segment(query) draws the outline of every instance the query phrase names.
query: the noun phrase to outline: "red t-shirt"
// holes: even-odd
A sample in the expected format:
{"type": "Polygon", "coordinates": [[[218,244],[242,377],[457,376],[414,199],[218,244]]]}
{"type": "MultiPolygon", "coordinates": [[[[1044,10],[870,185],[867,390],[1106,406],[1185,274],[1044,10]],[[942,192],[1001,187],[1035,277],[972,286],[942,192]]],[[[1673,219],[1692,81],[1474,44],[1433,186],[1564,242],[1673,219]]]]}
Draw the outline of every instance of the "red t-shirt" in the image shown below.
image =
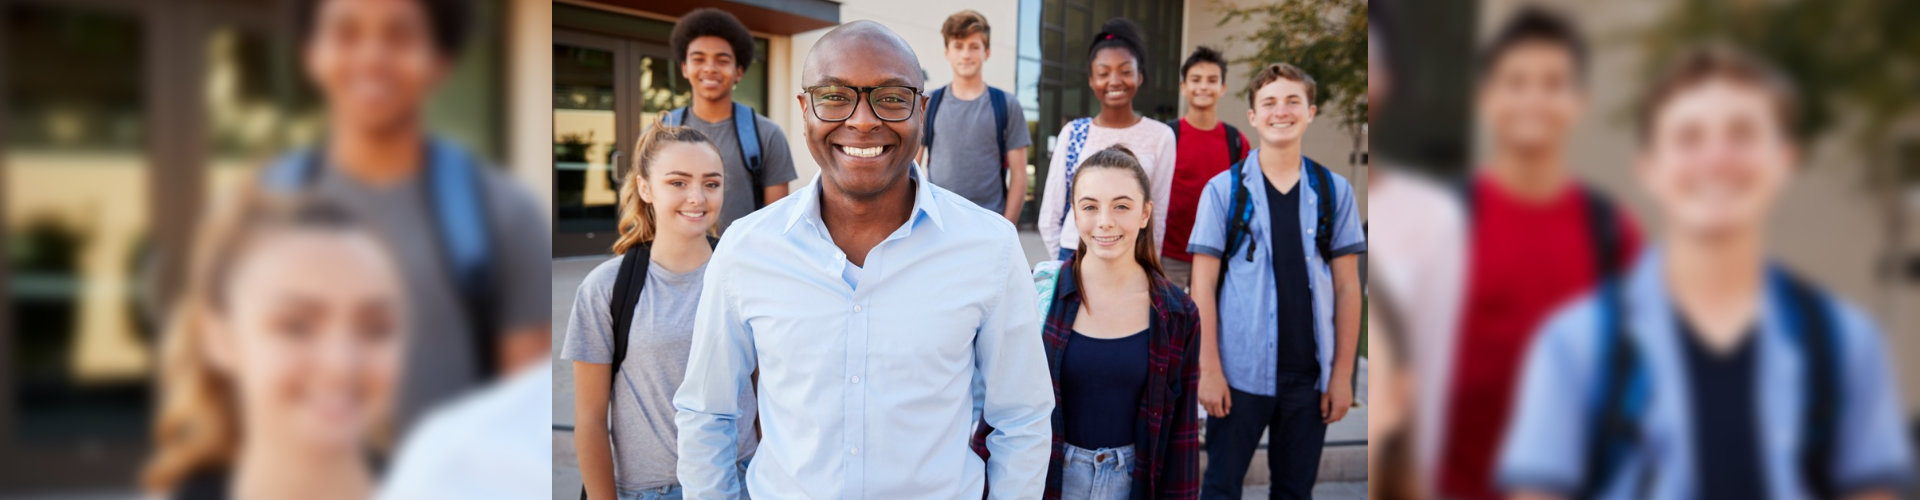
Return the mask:
{"type": "MultiPolygon", "coordinates": [[[[1448,401],[1447,431],[1439,458],[1441,490],[1445,498],[1500,499],[1494,484],[1494,472],[1524,357],[1537,330],[1552,313],[1584,293],[1599,281],[1584,191],[1573,182],[1546,202],[1521,199],[1506,191],[1487,174],[1474,174],[1467,286],[1448,401]]],[[[1637,253],[1641,242],[1637,226],[1625,211],[1615,215],[1620,227],[1621,262],[1617,269],[1625,269],[1637,253]]]]}
{"type": "Polygon", "coordinates": [[[1244,135],[1238,135],[1233,139],[1241,144],[1241,158],[1229,160],[1225,123],[1219,123],[1211,130],[1202,130],[1189,125],[1183,116],[1179,122],[1176,162],[1171,191],[1162,256],[1181,261],[1191,261],[1191,255],[1186,251],[1197,211],[1197,206],[1207,181],[1224,171],[1233,163],[1245,158],[1251,150],[1244,135]]]}

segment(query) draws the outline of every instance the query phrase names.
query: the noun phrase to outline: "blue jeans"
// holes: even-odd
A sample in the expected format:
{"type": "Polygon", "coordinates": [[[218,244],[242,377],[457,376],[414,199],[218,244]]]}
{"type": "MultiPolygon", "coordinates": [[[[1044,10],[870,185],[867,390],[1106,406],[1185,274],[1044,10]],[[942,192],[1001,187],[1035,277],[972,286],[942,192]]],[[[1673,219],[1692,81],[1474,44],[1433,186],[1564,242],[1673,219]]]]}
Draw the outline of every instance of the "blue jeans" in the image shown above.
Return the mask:
{"type": "Polygon", "coordinates": [[[1124,500],[1129,498],[1132,484],[1131,471],[1135,463],[1133,444],[1120,447],[1090,450],[1063,443],[1062,500],[1124,500]]]}
{"type": "MultiPolygon", "coordinates": [[[[666,486],[636,490],[621,488],[617,489],[617,500],[681,500],[683,496],[682,488],[678,483],[666,486]]],[[[744,461],[738,464],[739,478],[743,493],[742,500],[750,499],[750,495],[745,492],[746,478],[746,471],[749,463],[744,461]]]]}

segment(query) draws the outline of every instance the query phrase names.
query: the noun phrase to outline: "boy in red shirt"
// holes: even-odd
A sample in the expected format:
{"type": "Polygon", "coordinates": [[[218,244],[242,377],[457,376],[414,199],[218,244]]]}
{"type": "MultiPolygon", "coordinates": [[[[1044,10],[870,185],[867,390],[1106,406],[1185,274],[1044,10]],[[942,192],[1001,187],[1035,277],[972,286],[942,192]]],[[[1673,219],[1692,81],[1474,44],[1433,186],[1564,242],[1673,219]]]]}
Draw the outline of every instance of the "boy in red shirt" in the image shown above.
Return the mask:
{"type": "Polygon", "coordinates": [[[1196,215],[1197,204],[1208,180],[1244,159],[1250,148],[1246,138],[1237,130],[1219,119],[1216,110],[1217,100],[1224,90],[1226,62],[1217,50],[1201,45],[1183,62],[1180,88],[1187,101],[1186,113],[1181,118],[1167,124],[1174,130],[1177,143],[1176,163],[1171,191],[1165,242],[1162,246],[1162,265],[1168,280],[1184,288],[1190,287],[1192,255],[1186,250],[1196,215]]]}
{"type": "Polygon", "coordinates": [[[1444,439],[1437,464],[1443,498],[1497,499],[1492,469],[1505,431],[1522,358],[1546,315],[1597,283],[1602,276],[1627,266],[1641,240],[1635,223],[1597,191],[1570,176],[1564,155],[1571,129],[1584,109],[1587,55],[1584,41],[1568,20],[1547,11],[1531,8],[1518,13],[1481,53],[1477,113],[1491,136],[1490,162],[1470,176],[1462,188],[1469,223],[1467,289],[1449,388],[1444,439]]]}

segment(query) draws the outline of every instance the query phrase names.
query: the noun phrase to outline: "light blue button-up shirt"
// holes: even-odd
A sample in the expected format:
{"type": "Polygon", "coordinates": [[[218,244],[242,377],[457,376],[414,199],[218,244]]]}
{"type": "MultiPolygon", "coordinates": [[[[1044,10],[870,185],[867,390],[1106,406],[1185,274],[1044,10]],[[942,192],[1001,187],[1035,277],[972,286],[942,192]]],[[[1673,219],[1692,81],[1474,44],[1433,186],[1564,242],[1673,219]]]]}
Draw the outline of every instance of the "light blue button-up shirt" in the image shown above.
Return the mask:
{"type": "Polygon", "coordinates": [[[820,215],[821,179],[817,176],[804,190],[735,222],[713,255],[699,303],[687,376],[674,399],[680,436],[678,474],[687,499],[739,498],[741,489],[734,472],[739,392],[753,389],[749,375],[758,368],[759,416],[764,437],[747,473],[747,488],[755,498],[930,499],[980,498],[989,481],[993,498],[1038,498],[1042,492],[1050,451],[1053,392],[1041,337],[1036,295],[1014,227],[1003,218],[928,182],[917,182],[910,220],[871,250],[853,279],[847,279],[850,263],[831,238],[820,215]],[[997,429],[987,440],[992,459],[983,462],[967,444],[978,417],[997,429]]]}
{"type": "MultiPolygon", "coordinates": [[[[1597,398],[1593,393],[1603,372],[1598,302],[1592,293],[1553,315],[1538,334],[1526,360],[1515,409],[1498,467],[1499,483],[1506,489],[1570,494],[1583,483],[1588,439],[1597,398]]],[[[1634,498],[1643,473],[1654,470],[1647,492],[1652,499],[1696,498],[1698,474],[1690,408],[1692,401],[1683,345],[1669,293],[1663,282],[1663,255],[1650,247],[1630,271],[1621,291],[1628,333],[1638,348],[1651,391],[1639,425],[1646,448],[1633,450],[1601,493],[1601,498],[1634,498]]],[[[1911,484],[1915,467],[1901,421],[1902,407],[1880,333],[1864,313],[1837,299],[1822,296],[1832,310],[1841,396],[1832,461],[1834,485],[1840,492],[1862,487],[1911,484]]],[[[1760,319],[1754,381],[1762,478],[1777,498],[1809,498],[1798,463],[1798,443],[1802,438],[1806,379],[1804,357],[1791,330],[1790,303],[1778,284],[1771,286],[1760,319]]]]}
{"type": "MultiPolygon", "coordinates": [[[[1301,164],[1299,222],[1304,263],[1275,263],[1269,247],[1273,239],[1264,177],[1259,164],[1259,149],[1253,150],[1241,166],[1252,210],[1251,231],[1245,238],[1261,242],[1250,245],[1243,239],[1228,268],[1218,303],[1218,339],[1223,372],[1231,388],[1256,395],[1271,396],[1276,392],[1279,299],[1272,265],[1294,264],[1307,266],[1314,318],[1316,357],[1320,366],[1317,390],[1326,391],[1331,373],[1335,339],[1332,273],[1328,260],[1367,251],[1351,184],[1335,172],[1328,176],[1334,194],[1330,256],[1323,258],[1316,247],[1316,231],[1320,193],[1311,188],[1304,156],[1301,164]],[[1251,263],[1246,260],[1248,252],[1253,252],[1251,263]]],[[[1222,172],[1207,182],[1200,200],[1188,247],[1190,253],[1223,258],[1231,193],[1231,172],[1222,172]]]]}

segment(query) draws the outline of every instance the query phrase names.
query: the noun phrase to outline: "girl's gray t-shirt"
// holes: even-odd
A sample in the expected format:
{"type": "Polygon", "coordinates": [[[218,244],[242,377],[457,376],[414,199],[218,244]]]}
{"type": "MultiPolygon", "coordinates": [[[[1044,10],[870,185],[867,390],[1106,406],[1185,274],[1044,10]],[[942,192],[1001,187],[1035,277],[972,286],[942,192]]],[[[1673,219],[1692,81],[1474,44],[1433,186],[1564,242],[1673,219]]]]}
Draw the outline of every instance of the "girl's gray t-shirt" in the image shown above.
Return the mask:
{"type": "MultiPolygon", "coordinates": [[[[685,273],[674,273],[657,264],[648,266],[647,280],[633,316],[626,357],[618,371],[609,407],[617,487],[627,489],[652,488],[676,484],[677,434],[672,397],[683,380],[691,347],[694,319],[706,265],[685,273]]],[[[593,268],[580,285],[573,304],[561,357],[568,360],[603,364],[612,363],[612,319],[609,313],[611,294],[622,259],[617,256],[593,268]]],[[[757,445],[754,428],[756,404],[752,391],[741,393],[739,402],[746,414],[738,421],[739,451],[742,461],[751,456],[757,445]]]]}

